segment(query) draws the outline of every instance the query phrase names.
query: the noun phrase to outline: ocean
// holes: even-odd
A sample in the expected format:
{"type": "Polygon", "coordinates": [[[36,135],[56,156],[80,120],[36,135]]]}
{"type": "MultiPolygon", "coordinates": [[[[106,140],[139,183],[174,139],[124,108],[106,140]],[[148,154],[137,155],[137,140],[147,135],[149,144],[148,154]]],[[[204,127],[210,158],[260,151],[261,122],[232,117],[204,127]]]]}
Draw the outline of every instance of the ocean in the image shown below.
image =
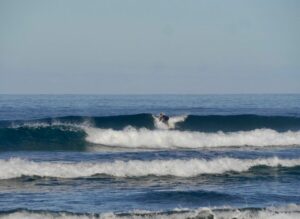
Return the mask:
{"type": "Polygon", "coordinates": [[[248,95],[0,95],[0,218],[137,218],[179,218],[200,219],[300,218],[300,94],[272,94],[266,95],[248,95]],[[160,122],[156,117],[161,111],[170,117],[168,124],[160,122]]]}

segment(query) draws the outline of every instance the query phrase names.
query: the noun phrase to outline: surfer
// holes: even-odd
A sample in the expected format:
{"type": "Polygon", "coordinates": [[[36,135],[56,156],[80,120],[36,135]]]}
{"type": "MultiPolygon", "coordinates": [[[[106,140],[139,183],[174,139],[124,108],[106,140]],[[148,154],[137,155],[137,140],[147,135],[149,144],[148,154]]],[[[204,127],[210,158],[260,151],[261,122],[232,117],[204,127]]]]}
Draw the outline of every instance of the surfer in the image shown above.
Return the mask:
{"type": "Polygon", "coordinates": [[[170,118],[162,113],[160,113],[159,117],[159,121],[164,122],[162,123],[167,123],[169,119],[170,118]]]}

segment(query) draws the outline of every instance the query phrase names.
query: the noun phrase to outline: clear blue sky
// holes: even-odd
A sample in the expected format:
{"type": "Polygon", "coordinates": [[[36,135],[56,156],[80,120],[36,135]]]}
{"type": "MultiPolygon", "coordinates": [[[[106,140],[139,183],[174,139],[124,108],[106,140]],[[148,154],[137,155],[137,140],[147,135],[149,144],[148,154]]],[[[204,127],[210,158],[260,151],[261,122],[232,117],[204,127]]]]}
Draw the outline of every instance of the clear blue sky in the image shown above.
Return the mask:
{"type": "Polygon", "coordinates": [[[79,93],[110,94],[192,93],[196,94],[211,93],[300,93],[300,0],[261,0],[237,1],[211,0],[204,1],[176,0],[109,0],[105,1],[47,0],[0,0],[0,93],[79,93]]]}

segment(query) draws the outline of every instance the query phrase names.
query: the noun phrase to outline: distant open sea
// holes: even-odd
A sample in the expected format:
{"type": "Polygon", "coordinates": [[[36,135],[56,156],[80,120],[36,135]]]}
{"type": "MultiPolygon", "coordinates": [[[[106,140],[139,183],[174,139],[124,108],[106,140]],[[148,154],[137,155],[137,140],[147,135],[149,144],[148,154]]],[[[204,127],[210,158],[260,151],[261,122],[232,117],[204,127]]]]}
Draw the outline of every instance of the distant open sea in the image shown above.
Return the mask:
{"type": "Polygon", "coordinates": [[[222,218],[226,219],[271,218],[300,218],[300,94],[295,94],[277,95],[0,95],[0,218],[137,218],[176,218],[203,219],[222,218]],[[170,117],[168,124],[161,123],[156,117],[161,111],[170,117]]]}

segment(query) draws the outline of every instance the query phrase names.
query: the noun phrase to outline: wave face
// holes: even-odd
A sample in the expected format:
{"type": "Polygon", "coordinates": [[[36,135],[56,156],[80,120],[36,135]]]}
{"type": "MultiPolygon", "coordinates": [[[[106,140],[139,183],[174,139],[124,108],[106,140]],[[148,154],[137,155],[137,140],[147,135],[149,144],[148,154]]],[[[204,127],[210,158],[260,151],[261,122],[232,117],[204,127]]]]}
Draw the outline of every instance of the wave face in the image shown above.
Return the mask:
{"type": "Polygon", "coordinates": [[[19,150],[45,150],[49,151],[54,150],[70,150],[81,151],[85,149],[86,145],[85,136],[86,136],[85,132],[81,129],[72,125],[63,125],[39,123],[34,123],[34,124],[5,128],[0,128],[0,150],[4,151],[19,150]]]}
{"type": "Polygon", "coordinates": [[[63,162],[38,162],[30,161],[18,158],[12,158],[8,160],[0,160],[0,179],[5,179],[18,178],[24,176],[55,177],[58,178],[72,178],[89,177],[101,174],[116,177],[140,177],[153,175],[154,176],[194,177],[203,174],[222,174],[228,172],[244,172],[254,167],[260,166],[275,167],[296,167],[300,165],[300,159],[281,159],[277,157],[261,159],[238,159],[226,157],[211,160],[199,159],[181,160],[177,159],[171,160],[158,160],[144,161],[136,160],[124,161],[118,160],[111,162],[96,163],[88,162],[71,163],[63,162]]]}
{"type": "Polygon", "coordinates": [[[111,146],[138,148],[194,148],[228,146],[269,146],[300,145],[300,118],[295,117],[243,115],[229,116],[177,116],[171,117],[168,124],[161,123],[155,116],[148,114],[139,114],[137,115],[111,116],[105,117],[81,117],[75,116],[69,117],[51,118],[29,121],[0,121],[0,150],[4,151],[11,150],[64,150],[83,151],[91,148],[90,146],[96,144],[111,146]]]}
{"type": "MultiPolygon", "coordinates": [[[[300,117],[282,116],[271,116],[249,115],[229,115],[225,116],[219,115],[209,115],[205,116],[193,115],[184,115],[180,116],[170,117],[170,123],[168,127],[173,129],[195,131],[210,132],[225,131],[223,132],[244,131],[265,128],[272,129],[280,132],[289,130],[294,131],[300,130],[300,117]]],[[[123,115],[115,116],[93,117],[70,116],[55,118],[50,118],[27,121],[0,121],[0,128],[13,125],[19,125],[31,123],[53,124],[51,123],[56,122],[71,124],[80,124],[87,121],[91,123],[97,128],[121,130],[128,126],[131,126],[137,128],[142,128],[153,129],[160,128],[165,129],[166,127],[155,119],[156,117],[150,114],[138,114],[134,115],[123,115]]]]}
{"type": "Polygon", "coordinates": [[[277,219],[298,219],[300,216],[300,209],[299,205],[294,204],[290,204],[282,207],[254,208],[243,208],[245,209],[229,208],[218,209],[210,208],[201,208],[193,210],[191,209],[175,209],[171,211],[161,211],[153,212],[149,211],[137,210],[133,212],[127,213],[103,213],[99,214],[79,213],[60,212],[46,211],[35,211],[23,209],[6,212],[0,212],[0,218],[19,219],[24,218],[47,219],[93,219],[97,218],[106,219],[153,219],[218,219],[277,219]]]}

